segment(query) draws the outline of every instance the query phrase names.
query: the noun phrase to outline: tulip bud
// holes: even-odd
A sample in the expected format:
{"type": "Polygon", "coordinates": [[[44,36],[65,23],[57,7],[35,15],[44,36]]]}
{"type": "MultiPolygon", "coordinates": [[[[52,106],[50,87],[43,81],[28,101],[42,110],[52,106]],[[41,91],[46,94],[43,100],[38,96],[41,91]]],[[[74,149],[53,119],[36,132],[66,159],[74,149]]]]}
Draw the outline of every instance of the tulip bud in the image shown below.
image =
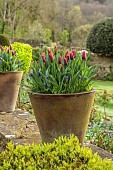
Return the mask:
{"type": "Polygon", "coordinates": [[[55,44],[54,48],[57,52],[58,48],[55,44]]]}
{"type": "Polygon", "coordinates": [[[45,62],[46,62],[46,57],[44,51],[41,55],[42,57],[42,61],[45,62]]]}
{"type": "Polygon", "coordinates": [[[87,51],[85,50],[83,50],[82,53],[82,59],[85,60],[86,60],[87,55],[87,51]]]}
{"type": "Polygon", "coordinates": [[[62,64],[62,57],[60,55],[58,58],[58,63],[61,64],[62,64]]]}
{"type": "Polygon", "coordinates": [[[43,57],[45,57],[45,53],[43,51],[41,55],[43,57]]]}
{"type": "Polygon", "coordinates": [[[16,56],[16,51],[15,50],[13,51],[12,52],[13,57],[15,54],[16,56]]]}
{"type": "Polygon", "coordinates": [[[67,61],[70,59],[70,53],[69,51],[66,55],[67,61]]]}
{"type": "Polygon", "coordinates": [[[66,50],[66,55],[70,53],[69,50],[66,50]]]}
{"type": "Polygon", "coordinates": [[[68,62],[67,58],[64,58],[64,65],[67,65],[68,63],[68,62]]]}
{"type": "Polygon", "coordinates": [[[53,62],[54,56],[52,52],[50,54],[49,52],[49,57],[51,62],[53,62]]]}
{"type": "Polygon", "coordinates": [[[10,45],[9,49],[12,50],[12,45],[10,45]]]}
{"type": "Polygon", "coordinates": [[[74,56],[72,52],[70,52],[70,59],[73,60],[74,58],[74,56]]]}
{"type": "Polygon", "coordinates": [[[73,55],[75,58],[76,54],[76,51],[74,50],[72,50],[73,55]]]}
{"type": "Polygon", "coordinates": [[[6,50],[7,53],[10,53],[10,49],[8,47],[6,50]]]}
{"type": "Polygon", "coordinates": [[[46,57],[44,56],[42,56],[42,61],[46,63],[46,57]]]}
{"type": "Polygon", "coordinates": [[[49,54],[53,52],[52,51],[51,49],[48,49],[48,52],[49,54]]]}

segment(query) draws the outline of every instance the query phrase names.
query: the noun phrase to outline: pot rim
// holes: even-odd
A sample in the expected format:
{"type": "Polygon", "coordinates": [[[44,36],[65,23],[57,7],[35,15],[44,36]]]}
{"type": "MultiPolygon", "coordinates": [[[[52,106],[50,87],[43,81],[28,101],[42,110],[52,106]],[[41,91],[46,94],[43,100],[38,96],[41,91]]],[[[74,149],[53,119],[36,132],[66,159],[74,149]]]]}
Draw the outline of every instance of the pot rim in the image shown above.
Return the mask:
{"type": "Polygon", "coordinates": [[[61,94],[51,94],[37,93],[33,93],[32,91],[28,91],[28,94],[31,95],[37,96],[35,95],[42,96],[73,96],[78,95],[76,96],[87,94],[94,93],[97,91],[94,89],[91,90],[86,92],[87,91],[83,92],[75,93],[61,94]]]}

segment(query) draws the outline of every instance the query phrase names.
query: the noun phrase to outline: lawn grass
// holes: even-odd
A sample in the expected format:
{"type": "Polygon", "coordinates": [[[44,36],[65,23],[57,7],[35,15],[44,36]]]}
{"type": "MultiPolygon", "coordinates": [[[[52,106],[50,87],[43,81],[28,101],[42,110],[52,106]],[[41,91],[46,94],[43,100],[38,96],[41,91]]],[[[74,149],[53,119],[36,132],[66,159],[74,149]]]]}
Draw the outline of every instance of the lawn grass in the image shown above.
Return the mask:
{"type": "MultiPolygon", "coordinates": [[[[104,91],[105,90],[107,90],[108,93],[113,94],[113,81],[95,81],[94,83],[94,87],[96,90],[96,91],[100,93],[104,91]]],[[[113,99],[111,99],[106,105],[105,109],[106,109],[107,116],[113,116],[113,99]]],[[[102,99],[101,102],[96,103],[95,105],[98,106],[99,109],[98,109],[103,115],[104,113],[104,107],[102,103],[102,99]]]]}
{"type": "Polygon", "coordinates": [[[94,83],[94,87],[97,91],[101,91],[106,90],[110,93],[113,93],[113,81],[95,81],[94,83]]]}

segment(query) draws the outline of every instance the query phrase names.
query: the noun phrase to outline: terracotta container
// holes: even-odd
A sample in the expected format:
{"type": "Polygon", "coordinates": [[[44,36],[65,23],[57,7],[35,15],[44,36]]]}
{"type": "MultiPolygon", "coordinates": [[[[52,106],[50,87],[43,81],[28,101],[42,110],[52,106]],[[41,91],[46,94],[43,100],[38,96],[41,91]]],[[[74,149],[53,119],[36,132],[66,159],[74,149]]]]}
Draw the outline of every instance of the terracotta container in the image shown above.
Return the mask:
{"type": "Polygon", "coordinates": [[[19,84],[21,81],[23,72],[21,71],[18,71],[14,72],[0,72],[0,111],[5,112],[7,112],[14,111],[16,103],[16,102],[18,95],[20,85],[19,84]]]}
{"type": "Polygon", "coordinates": [[[29,95],[31,102],[35,115],[39,129],[41,135],[42,141],[43,142],[51,142],[56,138],[61,135],[69,136],[70,134],[74,134],[78,137],[81,144],[83,145],[84,139],[86,132],[87,126],[88,126],[91,109],[93,102],[95,93],[94,89],[93,91],[74,94],[55,94],[57,95],[51,94],[35,94],[29,93],[29,95]]]}

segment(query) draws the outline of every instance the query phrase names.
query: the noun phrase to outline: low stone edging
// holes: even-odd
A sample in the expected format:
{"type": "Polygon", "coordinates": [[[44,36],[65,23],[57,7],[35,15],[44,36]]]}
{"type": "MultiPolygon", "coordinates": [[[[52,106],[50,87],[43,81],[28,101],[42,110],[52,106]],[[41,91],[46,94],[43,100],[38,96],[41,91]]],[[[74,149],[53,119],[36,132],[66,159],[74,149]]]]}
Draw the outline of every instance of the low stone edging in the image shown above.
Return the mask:
{"type": "MultiPolygon", "coordinates": [[[[20,110],[18,109],[11,113],[0,112],[0,152],[5,149],[6,146],[9,141],[12,140],[12,142],[16,145],[20,144],[22,145],[26,145],[31,144],[34,142],[36,144],[40,143],[41,141],[40,133],[39,132],[36,121],[34,116],[29,113],[25,111],[20,110]]],[[[112,160],[113,162],[113,154],[111,154],[108,152],[96,146],[91,144],[85,143],[85,147],[86,146],[92,149],[93,153],[98,152],[98,156],[99,154],[102,158],[103,159],[107,157],[107,158],[112,160]]]]}

